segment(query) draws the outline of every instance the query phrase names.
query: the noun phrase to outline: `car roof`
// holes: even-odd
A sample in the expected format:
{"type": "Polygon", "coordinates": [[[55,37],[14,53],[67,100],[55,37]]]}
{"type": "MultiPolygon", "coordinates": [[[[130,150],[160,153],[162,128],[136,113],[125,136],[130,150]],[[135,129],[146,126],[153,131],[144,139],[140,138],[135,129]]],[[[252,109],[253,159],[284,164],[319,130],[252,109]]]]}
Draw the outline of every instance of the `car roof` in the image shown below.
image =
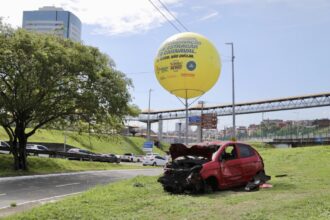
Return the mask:
{"type": "Polygon", "coordinates": [[[172,159],[175,159],[181,156],[185,156],[189,155],[194,156],[200,156],[208,158],[211,158],[213,153],[217,151],[217,150],[225,145],[232,144],[244,144],[250,146],[250,145],[245,143],[233,141],[213,141],[211,142],[204,142],[191,145],[187,146],[183,144],[179,143],[171,144],[169,151],[172,159]]]}

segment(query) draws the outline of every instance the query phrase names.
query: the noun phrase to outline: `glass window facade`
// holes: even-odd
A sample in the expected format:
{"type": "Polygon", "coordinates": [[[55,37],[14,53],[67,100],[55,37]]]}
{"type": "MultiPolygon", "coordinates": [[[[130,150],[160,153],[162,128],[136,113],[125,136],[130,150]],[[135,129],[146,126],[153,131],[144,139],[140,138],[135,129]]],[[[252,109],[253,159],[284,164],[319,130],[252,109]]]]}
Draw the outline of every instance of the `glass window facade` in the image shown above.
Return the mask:
{"type": "Polygon", "coordinates": [[[64,10],[60,8],[50,7],[46,7],[35,11],[23,11],[23,23],[22,27],[27,30],[45,33],[52,33],[56,35],[71,39],[80,42],[81,40],[81,22],[79,18],[72,13],[68,11],[64,11],[64,10]]]}

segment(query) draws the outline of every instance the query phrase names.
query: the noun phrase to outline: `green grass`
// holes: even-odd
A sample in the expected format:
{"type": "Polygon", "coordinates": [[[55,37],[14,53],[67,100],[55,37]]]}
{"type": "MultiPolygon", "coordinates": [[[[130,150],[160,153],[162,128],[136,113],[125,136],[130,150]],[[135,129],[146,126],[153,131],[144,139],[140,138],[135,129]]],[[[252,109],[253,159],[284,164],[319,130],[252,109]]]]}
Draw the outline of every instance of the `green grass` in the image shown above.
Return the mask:
{"type": "MultiPolygon", "coordinates": [[[[32,136],[27,140],[30,142],[43,142],[64,143],[64,139],[66,135],[66,143],[73,146],[80,148],[85,149],[98,153],[112,153],[116,154],[133,153],[139,155],[144,153],[142,149],[143,144],[146,140],[140,137],[132,137],[118,136],[102,135],[83,133],[79,134],[78,132],[69,132],[67,131],[65,136],[63,131],[56,130],[52,130],[40,129],[32,136]]],[[[8,138],[4,130],[0,128],[0,140],[7,140],[8,138]]],[[[166,154],[162,150],[155,147],[153,151],[162,154],[166,154]]],[[[169,146],[165,145],[165,149],[169,146]]]]}
{"type": "Polygon", "coordinates": [[[25,213],[9,217],[9,219],[174,219],[263,219],[330,219],[330,146],[286,149],[274,149],[261,146],[256,146],[264,159],[266,168],[266,173],[271,175],[273,188],[252,192],[247,192],[232,190],[220,191],[212,194],[196,195],[172,195],[164,192],[160,184],[156,182],[157,177],[146,177],[140,176],[133,179],[94,188],[80,195],[68,198],[58,202],[41,206],[25,213]],[[286,174],[286,177],[274,177],[281,174],[286,174]]]}
{"type": "Polygon", "coordinates": [[[110,163],[100,162],[78,161],[74,161],[63,159],[32,157],[34,156],[28,157],[28,163],[29,171],[17,171],[13,170],[13,159],[11,155],[6,155],[0,154],[0,177],[7,176],[31,175],[34,174],[43,174],[56,173],[71,172],[93,170],[100,170],[123,169],[132,169],[143,168],[140,166],[127,165],[110,163]]]}

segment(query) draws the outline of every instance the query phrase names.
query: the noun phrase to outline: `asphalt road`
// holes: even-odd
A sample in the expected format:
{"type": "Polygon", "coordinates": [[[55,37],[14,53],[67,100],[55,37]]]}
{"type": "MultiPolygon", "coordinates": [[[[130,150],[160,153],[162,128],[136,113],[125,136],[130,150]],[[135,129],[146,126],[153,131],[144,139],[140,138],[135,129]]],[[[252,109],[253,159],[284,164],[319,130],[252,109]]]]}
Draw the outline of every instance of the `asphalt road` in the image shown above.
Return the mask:
{"type": "Polygon", "coordinates": [[[15,203],[19,206],[23,206],[31,203],[42,203],[48,201],[56,200],[62,197],[79,193],[97,185],[101,185],[117,181],[134,177],[138,175],[154,176],[162,173],[163,169],[138,169],[134,170],[123,170],[101,171],[91,171],[74,173],[42,175],[18,177],[10,177],[0,178],[0,211],[3,210],[8,209],[11,203],[15,203]]]}

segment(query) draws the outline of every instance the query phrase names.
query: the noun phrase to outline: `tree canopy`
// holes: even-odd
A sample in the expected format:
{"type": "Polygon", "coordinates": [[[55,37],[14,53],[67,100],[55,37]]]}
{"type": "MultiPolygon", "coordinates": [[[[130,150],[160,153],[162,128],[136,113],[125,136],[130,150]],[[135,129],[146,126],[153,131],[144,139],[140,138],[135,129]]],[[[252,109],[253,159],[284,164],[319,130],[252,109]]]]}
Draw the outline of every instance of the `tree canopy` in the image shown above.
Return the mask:
{"type": "Polygon", "coordinates": [[[122,73],[114,68],[113,61],[106,55],[102,53],[96,48],[51,35],[32,33],[22,29],[14,30],[0,22],[0,123],[7,132],[14,157],[16,169],[27,169],[26,162],[26,153],[25,149],[28,137],[34,134],[37,129],[48,123],[61,119],[92,121],[99,123],[106,123],[116,130],[122,122],[123,117],[136,112],[135,108],[131,108],[129,104],[131,97],[128,90],[132,82],[122,73]],[[27,132],[27,127],[32,128],[27,132]]]}

